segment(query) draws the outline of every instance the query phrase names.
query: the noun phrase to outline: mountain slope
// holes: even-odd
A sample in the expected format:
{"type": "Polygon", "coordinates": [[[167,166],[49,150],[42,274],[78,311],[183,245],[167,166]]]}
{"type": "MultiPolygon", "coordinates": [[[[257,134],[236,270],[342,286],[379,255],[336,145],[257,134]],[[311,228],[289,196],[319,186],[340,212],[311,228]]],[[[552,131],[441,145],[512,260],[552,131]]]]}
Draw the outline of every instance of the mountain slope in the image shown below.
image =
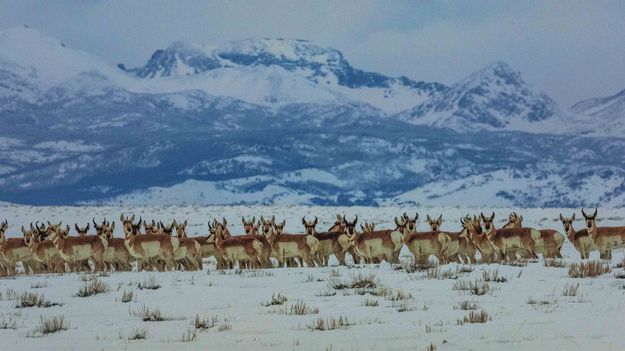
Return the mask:
{"type": "Polygon", "coordinates": [[[611,135],[622,136],[625,132],[625,89],[614,95],[606,97],[596,98],[581,101],[575,104],[571,108],[572,111],[579,114],[592,117],[587,127],[595,130],[604,135],[611,135]]]}
{"type": "Polygon", "coordinates": [[[480,130],[538,130],[555,132],[558,130],[545,130],[544,127],[550,124],[554,127],[563,121],[556,116],[559,112],[555,102],[545,94],[538,92],[526,84],[522,78],[520,73],[503,62],[496,62],[473,74],[450,87],[446,92],[411,109],[400,114],[398,118],[415,124],[437,126],[469,131],[480,130]]]}

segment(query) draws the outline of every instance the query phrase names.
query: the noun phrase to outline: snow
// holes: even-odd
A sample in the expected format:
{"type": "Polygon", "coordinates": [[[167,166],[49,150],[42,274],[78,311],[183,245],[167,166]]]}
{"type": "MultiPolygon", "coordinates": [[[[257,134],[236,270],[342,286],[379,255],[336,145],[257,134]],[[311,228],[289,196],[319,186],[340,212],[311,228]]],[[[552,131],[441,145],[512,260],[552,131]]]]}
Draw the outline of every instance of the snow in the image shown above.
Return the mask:
{"type": "MultiPolygon", "coordinates": [[[[625,321],[624,282],[614,276],[625,272],[621,267],[598,278],[568,278],[567,268],[547,268],[541,260],[523,267],[497,265],[475,265],[473,272],[461,274],[460,280],[478,279],[486,272],[497,272],[508,280],[503,283],[490,283],[491,291],[481,297],[451,289],[456,279],[428,279],[426,272],[409,273],[393,269],[387,264],[351,267],[297,268],[218,273],[211,260],[203,272],[148,272],[114,273],[98,277],[110,287],[108,292],[84,298],[74,296],[90,276],[85,274],[18,276],[13,279],[0,279],[0,304],[1,318],[16,316],[16,329],[0,329],[4,347],[13,350],[75,350],[98,349],[150,350],[193,349],[263,350],[376,349],[395,350],[424,349],[432,343],[439,350],[498,350],[502,348],[518,350],[581,349],[622,350],[625,346],[621,327],[625,321]],[[375,274],[378,284],[413,297],[397,302],[367,294],[361,296],[352,289],[336,290],[330,286],[331,279],[347,281],[360,274],[375,274]],[[8,288],[20,293],[27,291],[43,294],[46,299],[63,305],[47,308],[15,308],[16,301],[7,299],[8,288]],[[62,314],[70,324],[68,330],[42,337],[28,337],[43,318],[62,314]],[[456,324],[469,312],[453,308],[463,301],[473,301],[493,319],[483,324],[456,324]],[[192,330],[196,314],[201,318],[218,317],[217,326],[206,331],[197,331],[197,341],[185,343],[179,341],[184,333],[192,330]],[[330,331],[311,331],[308,327],[318,319],[346,317],[353,325],[345,329],[330,331]],[[131,313],[143,307],[159,309],[169,320],[158,322],[145,322],[131,313]],[[279,309],[288,309],[300,300],[319,313],[300,316],[278,314],[279,309]],[[139,290],[136,285],[153,277],[162,287],[156,290],[139,290]],[[283,306],[263,306],[273,295],[279,293],[289,298],[283,306]],[[566,297],[561,294],[566,285],[579,284],[577,296],[566,297]],[[147,340],[126,340],[135,329],[147,331],[147,340]],[[134,299],[128,303],[120,302],[123,291],[133,291],[134,299]],[[368,307],[363,305],[365,300],[377,300],[380,306],[368,307]],[[218,331],[223,323],[228,323],[232,330],[218,331]],[[544,304],[527,304],[530,299],[548,302],[544,304]],[[408,311],[397,312],[401,306],[408,311]]],[[[318,217],[323,230],[333,224],[335,213],[358,214],[361,220],[373,220],[381,228],[391,227],[393,217],[407,211],[412,214],[418,209],[394,207],[261,207],[257,206],[213,207],[144,207],[122,206],[96,207],[45,207],[8,206],[0,208],[0,213],[9,219],[9,236],[19,236],[19,227],[35,219],[85,224],[93,218],[115,220],[121,213],[141,215],[145,219],[188,219],[191,233],[206,234],[206,222],[213,217],[227,217],[232,233],[241,233],[240,217],[276,214],[278,220],[286,219],[288,232],[301,231],[301,216],[318,217]]],[[[523,213],[526,225],[562,230],[557,216],[561,211],[570,216],[572,209],[540,209],[496,208],[498,224],[511,211],[523,213]]],[[[443,230],[458,230],[457,218],[467,213],[490,212],[490,208],[418,208],[420,216],[444,214],[443,230]]],[[[598,212],[604,226],[623,223],[622,209],[602,209],[598,212]]],[[[563,248],[564,262],[579,262],[579,255],[567,240],[563,248]]],[[[612,266],[623,259],[623,249],[614,251],[612,266]]],[[[456,266],[451,264],[438,269],[453,270],[456,266]]],[[[584,225],[578,217],[577,227],[584,225]]],[[[404,250],[402,260],[408,259],[404,250]]],[[[426,226],[420,221],[419,229],[426,226]]]]}

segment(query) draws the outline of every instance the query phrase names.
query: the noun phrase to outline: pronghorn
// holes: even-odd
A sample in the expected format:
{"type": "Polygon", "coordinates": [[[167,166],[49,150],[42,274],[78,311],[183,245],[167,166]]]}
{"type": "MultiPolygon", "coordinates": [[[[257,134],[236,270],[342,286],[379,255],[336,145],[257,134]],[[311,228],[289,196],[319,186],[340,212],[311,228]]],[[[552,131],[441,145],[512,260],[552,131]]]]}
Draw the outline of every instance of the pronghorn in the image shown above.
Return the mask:
{"type": "Polygon", "coordinates": [[[164,260],[164,266],[162,263],[157,265],[159,270],[171,269],[175,269],[174,254],[179,246],[179,241],[177,237],[160,234],[140,235],[141,217],[137,224],[133,224],[134,216],[125,219],[122,213],[121,217],[125,238],[125,245],[129,252],[138,261],[138,271],[144,267],[144,263],[155,259],[164,260]]]}
{"type": "Polygon", "coordinates": [[[480,215],[486,231],[486,235],[496,248],[496,251],[501,259],[505,258],[509,260],[513,258],[514,253],[517,251],[523,251],[528,253],[531,258],[537,258],[535,251],[535,242],[541,238],[541,234],[538,230],[531,228],[506,228],[496,229],[493,222],[495,217],[495,212],[489,217],[487,217],[482,213],[480,215]]]}
{"type": "MultiPolygon", "coordinates": [[[[91,259],[94,265],[94,271],[98,271],[104,268],[104,263],[103,256],[108,244],[107,240],[97,235],[90,235],[82,237],[69,237],[70,228],[67,224],[65,229],[55,226],[52,231],[51,238],[60,255],[68,264],[73,265],[77,263],[91,259]]],[[[49,230],[52,225],[49,225],[49,230]]]]}
{"type": "MultiPolygon", "coordinates": [[[[572,243],[576,250],[580,253],[581,259],[588,259],[590,252],[599,250],[589,235],[587,229],[575,231],[573,227],[573,222],[575,219],[575,213],[569,218],[565,218],[561,213],[560,215],[560,219],[563,225],[566,234],[568,239],[572,243]]],[[[600,251],[600,259],[606,259],[606,254],[600,251]]]]}
{"type": "Polygon", "coordinates": [[[201,245],[195,240],[191,238],[188,238],[186,233],[187,219],[182,223],[177,223],[174,219],[172,226],[175,228],[176,234],[179,240],[179,246],[174,255],[174,259],[182,264],[183,267],[187,268],[190,263],[191,269],[198,270],[202,268],[202,262],[201,245]]]}
{"type": "Polygon", "coordinates": [[[231,265],[238,261],[248,261],[255,268],[260,266],[260,262],[259,258],[262,253],[264,245],[256,237],[251,235],[239,236],[231,236],[227,238],[224,238],[224,232],[225,226],[214,219],[212,226],[209,222],[209,229],[211,233],[215,238],[215,243],[223,259],[231,265]]]}
{"type": "MultiPolygon", "coordinates": [[[[535,240],[535,251],[542,254],[544,258],[562,258],[560,251],[565,240],[564,236],[555,230],[551,229],[539,229],[541,236],[538,240],[535,240]]],[[[522,228],[523,216],[514,212],[509,215],[508,221],[503,228],[522,228]]]]}
{"type": "Polygon", "coordinates": [[[42,264],[45,272],[64,273],[65,271],[65,262],[52,241],[44,239],[38,229],[34,229],[32,223],[30,225],[30,230],[26,231],[22,225],[21,230],[24,237],[25,244],[31,249],[33,259],[42,264]]]}
{"type": "MultiPolygon", "coordinates": [[[[202,258],[214,257],[216,261],[216,269],[222,269],[226,268],[226,264],[224,260],[216,246],[215,242],[215,238],[213,234],[209,231],[206,236],[193,237],[200,245],[202,258]]],[[[209,225],[210,228],[210,222],[209,225]]]]}
{"type": "Polygon", "coordinates": [[[110,226],[109,222],[108,222],[105,217],[102,223],[103,224],[98,225],[95,220],[95,216],[92,220],[94,227],[94,228],[96,231],[96,235],[102,235],[102,233],[106,227],[110,226]]]}
{"type": "Polygon", "coordinates": [[[25,273],[38,273],[39,269],[32,255],[32,252],[25,242],[23,238],[6,238],[5,232],[8,227],[8,223],[6,220],[0,227],[0,254],[3,258],[8,274],[12,274],[16,273],[16,267],[18,262],[22,262],[25,273]]]}
{"type": "MultiPolygon", "coordinates": [[[[0,276],[5,276],[8,274],[6,262],[5,262],[2,254],[0,252],[0,276]]],[[[7,222],[6,218],[4,222],[0,222],[0,232],[4,233],[7,230],[8,226],[8,220],[7,222]]]]}
{"type": "Polygon", "coordinates": [[[364,225],[360,225],[362,233],[371,232],[375,231],[375,223],[371,222],[373,223],[364,222],[364,225]]]}
{"type": "MultiPolygon", "coordinates": [[[[263,250],[259,257],[261,264],[262,268],[273,268],[273,264],[271,260],[272,252],[271,245],[268,240],[266,235],[258,231],[262,225],[260,219],[257,223],[255,216],[250,220],[252,221],[248,221],[242,216],[242,222],[245,234],[253,236],[263,244],[263,250]]],[[[223,222],[227,223],[225,219],[224,217],[223,222]]]]}
{"type": "Polygon", "coordinates": [[[432,219],[428,214],[426,220],[431,229],[432,232],[440,232],[444,235],[448,236],[449,240],[448,244],[443,247],[443,257],[445,258],[445,262],[460,262],[460,254],[461,248],[460,237],[460,233],[452,233],[439,230],[443,222],[442,213],[436,220],[432,219]]]}
{"type": "Polygon", "coordinates": [[[403,244],[403,232],[396,230],[384,230],[365,232],[358,234],[356,230],[356,225],[358,216],[351,222],[346,220],[344,215],[343,220],[345,223],[345,233],[349,236],[351,245],[353,246],[355,253],[361,257],[367,263],[371,263],[377,261],[385,260],[390,263],[399,263],[398,254],[403,244]]]}
{"type": "MultiPolygon", "coordinates": [[[[351,248],[349,237],[344,234],[344,227],[341,216],[337,214],[337,219],[335,223],[328,232],[316,232],[316,226],[318,222],[317,216],[313,222],[308,222],[302,217],[302,222],[305,227],[306,234],[312,235],[319,240],[319,246],[318,255],[319,259],[323,265],[328,265],[330,255],[334,255],[337,259],[340,265],[345,265],[345,255],[351,248]]],[[[355,263],[357,258],[354,257],[355,263]]]]}
{"type": "Polygon", "coordinates": [[[490,263],[495,261],[497,257],[496,254],[496,249],[491,241],[487,237],[486,233],[484,233],[480,222],[478,218],[474,215],[472,220],[467,214],[464,221],[464,225],[467,230],[469,238],[473,245],[477,250],[480,254],[482,262],[490,263]]]}
{"type": "MultiPolygon", "coordinates": [[[[88,222],[87,224],[84,228],[80,228],[77,223],[76,225],[75,223],[75,229],[78,235],[79,236],[83,237],[87,235],[90,228],[90,224],[88,222]]],[[[96,231],[97,233],[97,229],[96,227],[96,231]]]]}
{"type": "Polygon", "coordinates": [[[320,245],[319,240],[312,235],[290,234],[284,234],[285,220],[281,223],[275,223],[275,219],[272,218],[274,229],[267,238],[271,246],[272,254],[278,261],[279,267],[283,267],[285,260],[290,259],[299,258],[304,263],[309,267],[314,267],[315,263],[321,265],[318,259],[317,253],[320,245]]]}
{"type": "Polygon", "coordinates": [[[163,234],[160,229],[161,229],[160,224],[158,226],[153,219],[149,224],[147,220],[143,222],[144,230],[146,235],[157,234],[163,234]]]}
{"type": "MultiPolygon", "coordinates": [[[[130,254],[125,244],[125,238],[118,238],[114,237],[115,222],[109,225],[106,221],[100,229],[99,234],[95,234],[103,237],[107,240],[108,244],[104,254],[104,260],[105,264],[109,270],[115,269],[117,271],[132,271],[132,263],[135,259],[130,254]]],[[[138,267],[139,271],[142,267],[138,267]]]]}
{"type": "MultiPolygon", "coordinates": [[[[417,223],[419,215],[416,212],[414,218],[409,217],[405,212],[400,219],[404,220],[400,222],[405,228],[405,232],[407,236],[407,234],[416,233],[417,229],[417,223]]],[[[395,220],[396,225],[400,226],[397,220],[395,220]]]]}
{"type": "Polygon", "coordinates": [[[582,213],[585,219],[588,233],[591,238],[599,250],[605,253],[606,259],[611,259],[612,257],[611,253],[613,249],[620,248],[625,246],[625,226],[615,227],[597,227],[596,219],[597,213],[597,208],[592,215],[587,215],[582,208],[582,213]]]}
{"type": "Polygon", "coordinates": [[[475,254],[477,250],[473,242],[469,237],[469,233],[466,225],[465,224],[465,220],[461,216],[460,221],[462,228],[459,233],[448,233],[452,236],[452,240],[456,235],[459,245],[458,255],[464,263],[472,264],[476,262],[475,254]]]}
{"type": "MultiPolygon", "coordinates": [[[[269,237],[275,234],[275,215],[266,221],[262,215],[259,222],[259,227],[261,228],[262,234],[266,241],[261,241],[264,246],[264,251],[269,250],[269,255],[279,261],[278,262],[279,266],[283,265],[282,264],[279,258],[275,253],[269,240],[268,241],[269,237]]],[[[286,257],[286,267],[296,267],[300,266],[299,257],[286,257]]],[[[303,266],[303,263],[300,264],[303,266]]]]}

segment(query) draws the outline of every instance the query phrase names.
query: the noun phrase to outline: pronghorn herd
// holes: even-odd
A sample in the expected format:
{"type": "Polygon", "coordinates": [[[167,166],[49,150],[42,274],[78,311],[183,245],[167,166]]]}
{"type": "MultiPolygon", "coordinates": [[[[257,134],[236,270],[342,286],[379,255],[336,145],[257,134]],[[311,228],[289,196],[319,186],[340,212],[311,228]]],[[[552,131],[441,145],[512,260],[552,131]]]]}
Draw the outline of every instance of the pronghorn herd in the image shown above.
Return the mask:
{"type": "MultiPolygon", "coordinates": [[[[512,212],[503,228],[495,228],[495,214],[466,216],[460,219],[461,229],[457,232],[441,231],[442,215],[435,219],[427,215],[430,231],[417,231],[418,213],[413,217],[406,214],[394,218],[395,228],[378,230],[373,223],[365,222],[358,227],[358,215],[351,220],[338,214],[333,225],[325,232],[317,231],[318,219],[309,220],[302,218],[303,232],[299,234],[284,233],[285,222],[263,217],[242,218],[244,235],[231,235],[226,218],[209,222],[207,235],[187,236],[187,221],[165,224],[160,221],[138,219],[135,223],[135,215],[119,217],[124,238],[114,238],[115,223],[104,220],[99,223],[92,219],[95,234],[89,234],[90,223],[85,226],[74,225],[75,235],[70,235],[70,226],[61,223],[31,224],[29,228],[21,227],[22,238],[7,238],[8,221],[0,222],[0,275],[15,274],[20,263],[25,273],[60,273],[72,271],[130,271],[134,264],[138,270],[200,270],[204,258],[212,257],[216,260],[218,269],[233,268],[261,268],[306,266],[311,267],[328,265],[330,256],[335,256],[340,265],[345,265],[348,253],[355,263],[377,263],[384,261],[394,264],[399,263],[400,251],[404,245],[418,262],[427,261],[432,255],[441,263],[455,262],[469,264],[508,261],[524,258],[562,258],[560,251],[566,237],[555,230],[523,227],[523,216],[512,212]]],[[[566,236],[580,254],[582,259],[587,259],[592,251],[599,251],[601,259],[611,259],[611,250],[625,247],[625,227],[599,227],[596,220],[597,210],[589,216],[582,208],[586,228],[577,231],[573,228],[574,214],[569,218],[560,215],[566,236]]]]}

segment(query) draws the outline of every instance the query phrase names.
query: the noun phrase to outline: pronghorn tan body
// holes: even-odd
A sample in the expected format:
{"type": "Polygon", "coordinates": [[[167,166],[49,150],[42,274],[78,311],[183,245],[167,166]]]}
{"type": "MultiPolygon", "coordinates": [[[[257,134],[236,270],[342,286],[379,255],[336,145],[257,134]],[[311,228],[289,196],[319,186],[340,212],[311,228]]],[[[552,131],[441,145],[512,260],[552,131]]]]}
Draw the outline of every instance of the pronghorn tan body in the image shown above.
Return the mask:
{"type": "Polygon", "coordinates": [[[31,222],[30,230],[26,231],[22,225],[21,229],[24,236],[25,243],[30,247],[34,259],[38,262],[42,264],[44,269],[48,272],[61,273],[65,272],[65,262],[60,255],[59,251],[51,240],[45,240],[39,231],[33,227],[31,222]]]}
{"type": "MultiPolygon", "coordinates": [[[[273,268],[273,264],[271,260],[272,252],[271,245],[267,238],[268,233],[264,234],[259,232],[259,228],[260,229],[264,220],[261,215],[261,220],[257,223],[254,215],[250,221],[246,221],[244,217],[242,217],[242,222],[244,230],[246,236],[251,236],[258,240],[263,244],[263,248],[259,258],[262,268],[273,268]]],[[[224,217],[223,221],[226,223],[224,217]]]]}
{"type": "MultiPolygon", "coordinates": [[[[305,225],[307,235],[313,235],[319,242],[318,256],[323,265],[328,265],[330,256],[334,255],[337,259],[340,265],[345,265],[345,258],[346,254],[351,248],[349,237],[345,234],[341,216],[337,214],[337,219],[334,225],[326,232],[317,232],[315,227],[317,223],[317,218],[315,218],[314,225],[305,225]]],[[[358,258],[354,253],[354,261],[357,262],[358,258]]]]}
{"type": "Polygon", "coordinates": [[[58,227],[52,235],[52,240],[60,255],[69,265],[86,261],[90,259],[93,260],[95,272],[104,268],[104,263],[103,256],[108,244],[107,240],[97,235],[90,235],[82,237],[70,237],[68,234],[70,229],[68,224],[64,230],[58,227]]]}
{"type": "Polygon", "coordinates": [[[489,263],[495,261],[497,257],[496,253],[496,249],[485,233],[483,231],[479,219],[474,215],[472,220],[468,215],[464,221],[464,225],[467,230],[469,238],[473,245],[480,254],[482,262],[489,263]]]}
{"type": "Polygon", "coordinates": [[[215,237],[215,243],[220,253],[224,260],[231,264],[240,261],[248,261],[254,267],[260,267],[260,259],[263,249],[263,245],[258,239],[251,235],[241,236],[231,236],[227,238],[224,238],[224,225],[215,220],[211,227],[209,222],[209,228],[211,232],[215,237]]]}
{"type": "MultiPolygon", "coordinates": [[[[396,253],[400,251],[403,244],[403,232],[398,230],[372,230],[358,234],[356,230],[356,224],[358,219],[357,215],[353,222],[349,222],[343,217],[345,224],[345,233],[349,236],[351,245],[353,246],[355,253],[361,257],[367,263],[372,263],[384,260],[390,263],[399,263],[396,253]]],[[[372,229],[369,225],[369,229],[372,229]]]]}
{"type": "MultiPolygon", "coordinates": [[[[560,251],[565,240],[564,235],[563,235],[555,230],[549,229],[539,229],[540,237],[535,239],[535,252],[542,254],[544,258],[562,258],[560,251]]],[[[509,215],[508,223],[502,228],[522,228],[523,216],[514,212],[509,215]]]]}
{"type": "Polygon", "coordinates": [[[177,261],[184,261],[183,266],[187,267],[189,264],[191,269],[198,270],[202,268],[202,260],[201,245],[196,240],[187,237],[186,233],[187,219],[182,223],[178,223],[174,220],[173,224],[179,241],[179,246],[174,255],[174,259],[177,261]]]}
{"type": "Polygon", "coordinates": [[[452,239],[444,233],[437,231],[421,232],[417,232],[417,228],[418,212],[413,219],[404,213],[402,217],[403,222],[398,222],[398,218],[394,218],[397,225],[403,224],[405,227],[403,242],[412,254],[417,262],[427,262],[430,255],[434,256],[442,263],[447,261],[444,255],[444,250],[452,239]]]}
{"type": "Polygon", "coordinates": [[[541,238],[541,234],[538,230],[531,228],[506,228],[496,229],[493,222],[495,215],[494,212],[490,217],[486,217],[481,213],[481,218],[485,228],[487,237],[493,244],[496,249],[497,254],[503,259],[504,257],[509,260],[513,259],[513,255],[518,251],[525,252],[532,258],[537,258],[535,251],[535,242],[541,238]]]}
{"type": "Polygon", "coordinates": [[[621,248],[625,247],[625,226],[615,227],[597,227],[596,219],[597,213],[597,208],[593,215],[587,215],[582,208],[582,213],[585,218],[586,225],[588,233],[597,248],[602,252],[603,252],[606,259],[611,259],[612,257],[611,253],[613,249],[621,248]]]}
{"type": "MultiPolygon", "coordinates": [[[[445,258],[444,262],[460,262],[461,240],[460,233],[454,233],[442,231],[440,229],[443,221],[442,214],[436,220],[432,219],[428,214],[426,219],[430,227],[432,232],[440,232],[444,235],[448,236],[449,240],[447,245],[443,249],[443,257],[445,258]]],[[[466,241],[464,247],[466,250],[466,241]]]]}
{"type": "Polygon", "coordinates": [[[96,226],[97,235],[102,236],[107,240],[108,244],[104,254],[104,261],[109,270],[114,269],[118,271],[132,271],[132,263],[135,259],[129,252],[125,244],[125,238],[118,238],[114,237],[115,222],[109,225],[106,221],[100,229],[99,231],[96,226]]]}
{"type": "Polygon", "coordinates": [[[569,240],[580,254],[581,259],[588,259],[590,252],[599,250],[589,235],[587,229],[575,231],[572,224],[575,219],[575,212],[570,218],[566,218],[560,213],[560,220],[562,221],[566,235],[569,240]]]}
{"type": "Polygon", "coordinates": [[[140,270],[144,267],[144,263],[155,259],[164,260],[165,268],[162,264],[158,266],[158,270],[175,269],[174,258],[174,254],[179,246],[179,241],[177,237],[173,237],[169,235],[159,234],[140,235],[139,231],[141,224],[141,218],[137,225],[133,224],[134,214],[130,219],[125,219],[122,214],[121,219],[123,224],[123,228],[125,236],[125,245],[131,255],[137,260],[139,269],[140,270]]]}
{"type": "Polygon", "coordinates": [[[266,237],[271,246],[272,256],[276,258],[280,267],[282,267],[287,259],[299,258],[310,267],[314,267],[316,261],[320,265],[317,254],[320,245],[319,240],[312,235],[290,234],[283,233],[285,221],[276,224],[274,219],[274,230],[266,237]]]}
{"type": "Polygon", "coordinates": [[[23,238],[6,238],[5,232],[8,227],[8,222],[6,221],[0,224],[0,255],[3,259],[3,262],[6,267],[8,274],[14,274],[16,271],[17,262],[22,262],[26,273],[37,273],[39,270],[36,263],[33,258],[31,249],[27,246],[23,238]]]}

